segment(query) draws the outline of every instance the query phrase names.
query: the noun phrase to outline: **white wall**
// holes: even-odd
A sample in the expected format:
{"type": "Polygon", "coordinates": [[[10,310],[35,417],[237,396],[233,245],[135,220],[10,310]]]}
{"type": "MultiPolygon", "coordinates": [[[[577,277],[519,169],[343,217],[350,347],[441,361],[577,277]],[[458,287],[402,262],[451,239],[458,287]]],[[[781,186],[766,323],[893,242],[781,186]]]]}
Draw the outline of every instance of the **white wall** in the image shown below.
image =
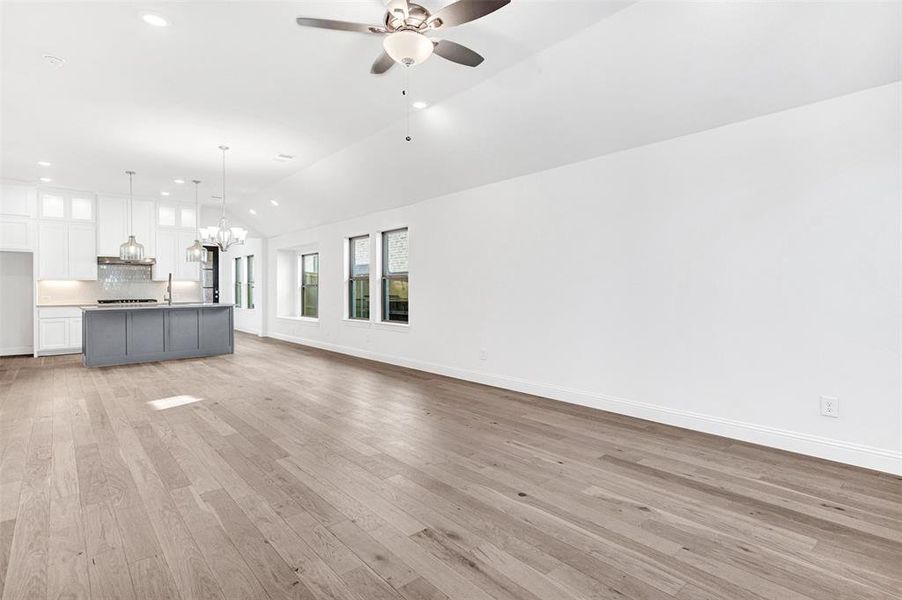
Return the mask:
{"type": "Polygon", "coordinates": [[[220,253],[220,303],[235,303],[234,284],[234,259],[238,257],[244,258],[245,284],[247,280],[246,256],[251,255],[255,256],[256,281],[255,290],[255,309],[247,308],[246,296],[243,302],[245,308],[234,308],[234,326],[236,330],[261,335],[263,330],[263,314],[265,310],[265,302],[268,295],[265,284],[267,268],[267,264],[264,254],[265,241],[259,238],[252,238],[248,237],[243,246],[234,246],[226,253],[220,253]]]}
{"type": "Polygon", "coordinates": [[[279,248],[318,248],[321,255],[320,321],[312,322],[277,318],[275,277],[269,279],[267,327],[272,336],[874,468],[902,473],[902,404],[900,390],[900,84],[894,84],[354,219],[269,239],[268,272],[274,273],[279,248]],[[409,328],[343,322],[343,237],[406,225],[410,227],[411,324],[409,328]],[[819,415],[819,395],[839,397],[839,419],[819,415]]]}
{"type": "Polygon", "coordinates": [[[33,350],[33,254],[24,252],[0,252],[0,356],[8,355],[31,354],[33,350]]]}

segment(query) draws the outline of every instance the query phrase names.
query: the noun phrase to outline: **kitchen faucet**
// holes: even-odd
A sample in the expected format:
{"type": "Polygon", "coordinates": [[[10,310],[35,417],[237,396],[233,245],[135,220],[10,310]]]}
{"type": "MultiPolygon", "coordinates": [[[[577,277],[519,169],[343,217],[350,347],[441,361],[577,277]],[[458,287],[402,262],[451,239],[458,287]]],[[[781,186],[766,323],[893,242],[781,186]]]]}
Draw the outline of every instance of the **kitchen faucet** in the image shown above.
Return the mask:
{"type": "Polygon", "coordinates": [[[164,296],[164,300],[170,305],[172,305],[172,273],[170,272],[168,276],[167,288],[166,293],[164,296]]]}

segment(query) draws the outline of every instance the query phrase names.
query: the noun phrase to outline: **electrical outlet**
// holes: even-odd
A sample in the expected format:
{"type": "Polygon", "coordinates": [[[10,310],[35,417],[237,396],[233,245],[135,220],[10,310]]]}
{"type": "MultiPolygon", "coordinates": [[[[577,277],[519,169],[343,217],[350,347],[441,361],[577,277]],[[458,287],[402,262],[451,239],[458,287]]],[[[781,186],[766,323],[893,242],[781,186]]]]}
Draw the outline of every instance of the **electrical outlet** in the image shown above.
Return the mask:
{"type": "Polygon", "coordinates": [[[482,362],[483,361],[487,360],[487,353],[486,349],[481,349],[479,353],[479,358],[482,362]]]}
{"type": "Polygon", "coordinates": [[[827,396],[821,396],[820,398],[821,416],[836,418],[839,416],[838,411],[838,398],[827,396]]]}

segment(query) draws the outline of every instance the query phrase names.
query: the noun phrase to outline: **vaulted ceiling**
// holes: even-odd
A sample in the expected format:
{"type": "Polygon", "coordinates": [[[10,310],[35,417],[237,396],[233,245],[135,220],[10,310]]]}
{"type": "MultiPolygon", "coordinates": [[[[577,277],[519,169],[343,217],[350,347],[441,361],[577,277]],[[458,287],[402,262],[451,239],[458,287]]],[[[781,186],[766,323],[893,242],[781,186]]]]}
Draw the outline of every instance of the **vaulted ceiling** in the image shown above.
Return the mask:
{"type": "Polygon", "coordinates": [[[62,186],[115,194],[127,189],[126,168],[137,170],[136,190],[140,195],[191,198],[190,190],[172,180],[202,178],[205,199],[220,192],[218,144],[229,144],[229,207],[256,231],[270,235],[358,215],[682,135],[900,80],[900,3],[607,2],[596,0],[518,0],[482,20],[455,28],[442,35],[480,51],[488,60],[476,70],[434,58],[408,71],[409,101],[422,100],[431,105],[411,115],[412,142],[405,142],[404,69],[396,68],[380,78],[368,73],[381,46],[376,36],[300,28],[293,21],[300,15],[378,23],[383,9],[378,0],[350,2],[2,2],[2,84],[0,176],[30,182],[45,174],[62,186]],[[140,19],[147,10],[165,16],[170,27],[152,28],[140,19]],[[47,53],[66,60],[59,68],[45,62],[47,53]],[[273,160],[278,153],[296,157],[287,163],[273,160]]]}

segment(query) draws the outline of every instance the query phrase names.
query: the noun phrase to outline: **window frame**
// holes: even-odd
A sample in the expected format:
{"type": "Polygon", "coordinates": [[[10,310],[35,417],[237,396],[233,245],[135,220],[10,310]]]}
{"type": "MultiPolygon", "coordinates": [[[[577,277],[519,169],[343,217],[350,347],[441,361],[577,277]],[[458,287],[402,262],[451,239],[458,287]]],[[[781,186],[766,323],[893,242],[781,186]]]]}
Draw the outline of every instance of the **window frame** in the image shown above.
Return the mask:
{"type": "Polygon", "coordinates": [[[233,259],[233,283],[234,303],[236,308],[243,308],[242,297],[243,295],[242,290],[243,280],[243,257],[238,256],[233,259]]]}
{"type": "Polygon", "coordinates": [[[409,325],[410,318],[409,311],[409,292],[410,288],[409,277],[410,239],[409,227],[404,226],[382,231],[380,237],[380,264],[381,268],[380,283],[380,323],[394,325],[409,325]],[[408,312],[406,321],[388,320],[389,304],[387,297],[387,287],[391,281],[403,281],[407,283],[408,295],[408,312]],[[387,243],[388,236],[402,231],[407,232],[408,244],[408,270],[402,273],[395,273],[393,274],[389,272],[389,246],[387,243]]]}
{"type": "Polygon", "coordinates": [[[255,270],[256,262],[255,255],[247,255],[245,258],[245,276],[247,281],[245,283],[246,307],[249,311],[255,309],[254,295],[255,289],[255,270]]]}
{"type": "Polygon", "coordinates": [[[372,239],[369,233],[348,237],[346,245],[347,251],[347,259],[346,263],[347,273],[347,278],[345,287],[347,296],[345,305],[346,320],[356,322],[368,322],[372,321],[372,298],[371,281],[373,270],[372,268],[373,264],[372,239]],[[354,284],[358,281],[366,281],[368,289],[367,313],[367,317],[355,317],[352,304],[354,296],[353,291],[354,284]],[[367,273],[364,275],[355,275],[354,270],[355,250],[354,252],[355,240],[365,239],[369,247],[370,260],[367,266],[367,273]]]}
{"type": "Polygon", "coordinates": [[[299,317],[306,319],[319,319],[319,290],[320,260],[319,251],[314,252],[299,253],[299,261],[300,265],[299,272],[300,284],[297,288],[300,290],[299,317]],[[305,314],[306,290],[309,288],[316,288],[316,297],[315,314],[312,316],[305,314]],[[316,265],[316,284],[306,284],[306,257],[315,257],[316,265]]]}

